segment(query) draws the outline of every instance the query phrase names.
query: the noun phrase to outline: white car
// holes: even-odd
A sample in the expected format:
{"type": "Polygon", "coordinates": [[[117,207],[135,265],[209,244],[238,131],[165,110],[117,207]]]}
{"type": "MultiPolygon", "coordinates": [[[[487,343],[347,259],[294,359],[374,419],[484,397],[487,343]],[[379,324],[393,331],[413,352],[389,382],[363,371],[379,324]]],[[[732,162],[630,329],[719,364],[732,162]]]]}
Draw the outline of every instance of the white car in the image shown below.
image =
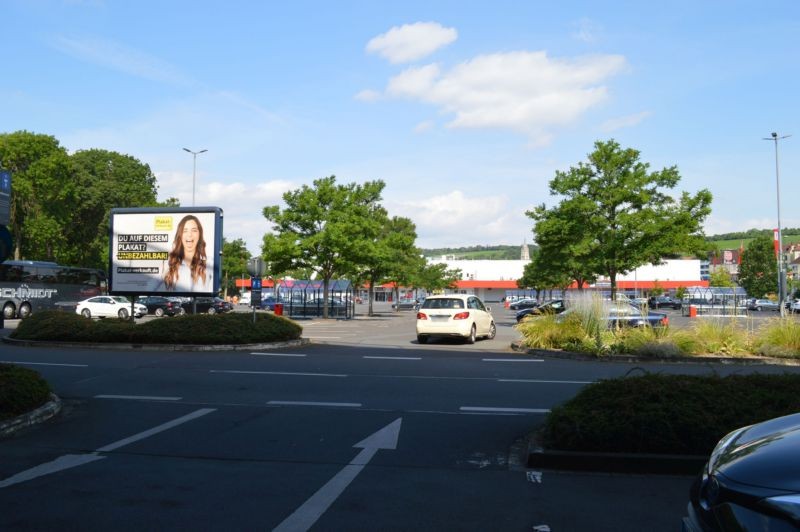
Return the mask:
{"type": "MultiPolygon", "coordinates": [[[[97,317],[106,317],[126,319],[130,316],[131,308],[131,303],[127,298],[120,296],[97,296],[81,301],[77,304],[76,313],[88,318],[97,317]]],[[[140,318],[148,313],[147,306],[137,303],[134,306],[134,317],[140,318]]]]}
{"type": "Polygon", "coordinates": [[[493,339],[496,334],[496,328],[494,320],[489,308],[477,296],[462,294],[428,296],[424,301],[417,312],[416,327],[417,341],[422,344],[426,343],[430,337],[461,337],[471,344],[479,337],[493,339]]]}

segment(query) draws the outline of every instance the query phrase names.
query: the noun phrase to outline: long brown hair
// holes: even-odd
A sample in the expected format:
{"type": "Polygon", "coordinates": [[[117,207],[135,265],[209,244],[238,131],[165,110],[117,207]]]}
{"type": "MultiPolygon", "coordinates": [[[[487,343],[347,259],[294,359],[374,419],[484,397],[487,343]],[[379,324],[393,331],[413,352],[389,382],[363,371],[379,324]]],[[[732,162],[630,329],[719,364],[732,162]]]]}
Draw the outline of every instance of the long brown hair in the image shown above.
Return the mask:
{"type": "Polygon", "coordinates": [[[173,242],[173,248],[169,255],[168,266],[168,270],[165,276],[165,286],[170,290],[174,289],[178,279],[178,270],[184,259],[184,250],[182,240],[182,234],[185,226],[188,221],[194,221],[198,227],[199,232],[199,236],[195,252],[190,265],[191,275],[194,284],[200,279],[204,282],[206,281],[206,259],[205,244],[202,225],[197,217],[193,215],[187,215],[179,223],[173,242]]]}

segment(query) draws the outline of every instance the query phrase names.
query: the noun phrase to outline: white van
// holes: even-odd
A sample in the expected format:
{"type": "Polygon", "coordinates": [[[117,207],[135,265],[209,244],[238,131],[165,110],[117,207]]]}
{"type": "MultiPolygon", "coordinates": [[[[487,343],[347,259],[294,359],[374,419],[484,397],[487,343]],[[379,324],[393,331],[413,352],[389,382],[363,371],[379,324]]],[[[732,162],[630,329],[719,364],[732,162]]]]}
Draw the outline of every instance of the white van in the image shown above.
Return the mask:
{"type": "Polygon", "coordinates": [[[251,304],[251,292],[243,292],[240,297],[239,302],[240,304],[249,305],[251,304]]]}

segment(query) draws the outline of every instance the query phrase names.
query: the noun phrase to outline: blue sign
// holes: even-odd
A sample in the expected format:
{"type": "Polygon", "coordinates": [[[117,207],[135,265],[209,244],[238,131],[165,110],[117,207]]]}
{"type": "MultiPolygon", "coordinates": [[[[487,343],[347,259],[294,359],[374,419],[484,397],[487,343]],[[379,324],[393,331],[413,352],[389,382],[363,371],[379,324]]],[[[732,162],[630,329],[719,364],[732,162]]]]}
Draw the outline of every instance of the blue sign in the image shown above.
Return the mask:
{"type": "Polygon", "coordinates": [[[7,225],[10,223],[10,206],[11,184],[11,172],[4,170],[0,170],[0,224],[7,225]]]}
{"type": "Polygon", "coordinates": [[[262,279],[258,277],[255,277],[251,278],[251,288],[254,290],[261,290],[262,286],[262,279]]]}

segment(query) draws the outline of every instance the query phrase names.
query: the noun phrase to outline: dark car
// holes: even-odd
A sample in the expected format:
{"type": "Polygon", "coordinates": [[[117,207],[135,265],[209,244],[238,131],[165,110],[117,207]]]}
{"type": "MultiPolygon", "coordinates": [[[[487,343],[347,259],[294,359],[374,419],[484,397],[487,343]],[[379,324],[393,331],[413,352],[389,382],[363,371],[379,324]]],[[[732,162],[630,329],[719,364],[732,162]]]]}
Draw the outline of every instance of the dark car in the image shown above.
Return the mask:
{"type": "Polygon", "coordinates": [[[522,299],[509,304],[509,310],[520,310],[534,308],[538,306],[539,302],[535,299],[529,298],[525,298],[527,299],[522,299]]]}
{"type": "Polygon", "coordinates": [[[415,298],[400,298],[399,300],[392,304],[392,309],[397,310],[416,310],[419,305],[419,301],[415,298]]]}
{"type": "Polygon", "coordinates": [[[137,302],[146,306],[148,310],[148,314],[152,314],[158,317],[165,316],[163,315],[171,316],[181,313],[181,308],[179,303],[162,296],[148,296],[138,298],[137,302]]]}
{"type": "Polygon", "coordinates": [[[688,505],[688,516],[683,519],[683,530],[691,532],[726,531],[792,531],[800,529],[800,461],[797,456],[800,445],[800,414],[792,414],[735,430],[721,439],[713,451],[708,462],[690,489],[690,501],[688,505]]]}
{"type": "Polygon", "coordinates": [[[516,321],[519,322],[524,318],[529,315],[535,316],[545,314],[558,314],[567,309],[564,300],[551,300],[540,305],[523,309],[516,313],[516,321]]]}
{"type": "Polygon", "coordinates": [[[204,313],[213,314],[231,311],[233,307],[229,302],[217,297],[196,297],[194,301],[195,302],[189,301],[182,303],[182,307],[185,313],[191,314],[195,311],[193,309],[196,304],[197,313],[204,313]]]}
{"type": "Polygon", "coordinates": [[[682,301],[668,296],[651,296],[648,300],[648,306],[654,309],[665,308],[669,308],[673,309],[678,310],[682,308],[682,301]]]}
{"type": "Polygon", "coordinates": [[[275,310],[275,304],[279,302],[273,295],[269,295],[261,298],[260,308],[263,309],[273,311],[275,310]]]}

